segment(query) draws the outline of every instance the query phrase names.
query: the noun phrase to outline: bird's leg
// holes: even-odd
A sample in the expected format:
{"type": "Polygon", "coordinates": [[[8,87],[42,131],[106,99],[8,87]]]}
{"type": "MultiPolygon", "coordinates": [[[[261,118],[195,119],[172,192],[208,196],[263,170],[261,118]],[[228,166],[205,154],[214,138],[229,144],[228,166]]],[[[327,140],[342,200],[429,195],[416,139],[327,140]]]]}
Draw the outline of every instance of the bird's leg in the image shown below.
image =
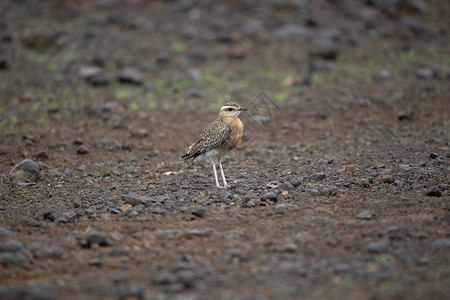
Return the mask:
{"type": "Polygon", "coordinates": [[[229,187],[229,185],[227,184],[225,176],[223,170],[222,166],[221,159],[219,159],[219,165],[222,178],[223,179],[224,187],[229,187]]]}
{"type": "Polygon", "coordinates": [[[216,185],[218,188],[222,188],[219,184],[217,173],[215,164],[211,158],[211,165],[212,163],[215,179],[216,185]]]}

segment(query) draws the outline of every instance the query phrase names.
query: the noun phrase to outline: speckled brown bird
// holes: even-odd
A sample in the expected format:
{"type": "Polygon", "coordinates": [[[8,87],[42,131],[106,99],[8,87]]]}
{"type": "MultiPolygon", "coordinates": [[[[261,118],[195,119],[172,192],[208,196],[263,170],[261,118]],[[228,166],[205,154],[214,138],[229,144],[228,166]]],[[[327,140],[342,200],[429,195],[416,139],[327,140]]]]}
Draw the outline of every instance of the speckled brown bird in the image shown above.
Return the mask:
{"type": "Polygon", "coordinates": [[[200,135],[200,139],[189,147],[186,154],[181,157],[187,159],[192,158],[194,163],[208,157],[212,163],[215,178],[216,186],[220,188],[224,188],[229,186],[226,181],[221,162],[223,156],[236,147],[241,139],[244,127],[243,123],[238,117],[239,114],[246,109],[233,102],[225,103],[220,110],[218,118],[207,126],[200,135]],[[215,160],[219,162],[220,171],[223,181],[223,186],[220,186],[217,174],[215,160]]]}

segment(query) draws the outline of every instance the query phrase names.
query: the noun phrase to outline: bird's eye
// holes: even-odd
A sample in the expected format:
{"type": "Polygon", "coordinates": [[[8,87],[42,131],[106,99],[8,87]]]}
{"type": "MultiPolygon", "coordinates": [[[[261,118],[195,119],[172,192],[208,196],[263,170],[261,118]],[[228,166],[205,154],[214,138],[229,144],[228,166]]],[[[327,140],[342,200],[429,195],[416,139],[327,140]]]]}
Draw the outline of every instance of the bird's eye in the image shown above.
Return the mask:
{"type": "Polygon", "coordinates": [[[226,109],[229,111],[230,111],[234,110],[231,108],[226,109]]]}

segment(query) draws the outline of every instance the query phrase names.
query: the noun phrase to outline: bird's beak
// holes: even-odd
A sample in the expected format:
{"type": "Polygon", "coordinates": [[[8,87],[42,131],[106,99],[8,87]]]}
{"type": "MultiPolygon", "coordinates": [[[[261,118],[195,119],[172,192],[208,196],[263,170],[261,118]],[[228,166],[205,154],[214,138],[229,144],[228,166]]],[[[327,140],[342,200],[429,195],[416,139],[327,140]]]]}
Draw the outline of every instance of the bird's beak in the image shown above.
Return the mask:
{"type": "Polygon", "coordinates": [[[240,107],[239,110],[242,111],[246,111],[247,109],[248,108],[240,107]]]}

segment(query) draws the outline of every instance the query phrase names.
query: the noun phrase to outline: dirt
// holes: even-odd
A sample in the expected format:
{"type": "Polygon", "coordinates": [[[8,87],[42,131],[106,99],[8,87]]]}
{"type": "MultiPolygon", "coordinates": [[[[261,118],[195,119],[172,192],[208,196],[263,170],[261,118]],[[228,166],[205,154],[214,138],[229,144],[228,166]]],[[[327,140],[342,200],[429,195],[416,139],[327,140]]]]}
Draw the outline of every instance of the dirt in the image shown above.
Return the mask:
{"type": "Polygon", "coordinates": [[[444,299],[450,292],[449,102],[450,52],[448,21],[449,7],[442,1],[234,1],[211,3],[196,1],[32,1],[3,1],[0,5],[0,299],[444,299]],[[223,166],[230,188],[216,189],[210,163],[185,161],[180,158],[226,101],[234,101],[249,109],[240,115],[245,127],[242,143],[225,158],[223,166]],[[41,168],[38,182],[11,181],[10,170],[24,159],[33,159],[41,168]]]}

